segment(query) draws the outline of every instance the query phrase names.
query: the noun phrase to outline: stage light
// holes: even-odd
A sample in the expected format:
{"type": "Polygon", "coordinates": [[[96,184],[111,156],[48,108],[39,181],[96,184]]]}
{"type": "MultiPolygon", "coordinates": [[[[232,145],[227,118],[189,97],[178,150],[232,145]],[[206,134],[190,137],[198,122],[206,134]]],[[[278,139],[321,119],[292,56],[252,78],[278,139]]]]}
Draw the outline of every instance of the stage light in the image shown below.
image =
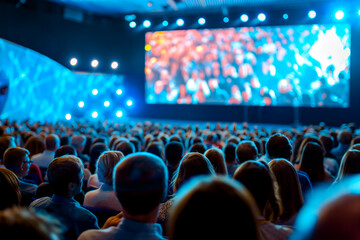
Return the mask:
{"type": "Polygon", "coordinates": [[[117,95],[121,95],[122,93],[122,89],[117,89],[116,92],[117,95]]]}
{"type": "Polygon", "coordinates": [[[151,26],[151,22],[149,20],[145,20],[143,23],[143,25],[145,28],[149,28],[151,26]]]}
{"type": "Polygon", "coordinates": [[[169,22],[168,24],[168,21],[164,20],[162,23],[162,24],[164,27],[168,26],[169,22]]]}
{"type": "Polygon", "coordinates": [[[358,14],[360,17],[360,11],[359,9],[358,14]]]}
{"type": "Polygon", "coordinates": [[[65,115],[66,120],[70,120],[71,118],[71,113],[70,115],[69,113],[65,115]]]}
{"type": "Polygon", "coordinates": [[[314,19],[316,16],[316,12],[314,10],[310,10],[312,11],[309,11],[308,16],[310,19],[314,19]]]}
{"type": "Polygon", "coordinates": [[[98,90],[97,89],[93,89],[92,92],[93,95],[97,95],[98,94],[98,90]]]}
{"type": "Polygon", "coordinates": [[[100,62],[96,59],[93,59],[91,62],[91,66],[94,68],[98,67],[99,63],[100,62]]]}
{"type": "Polygon", "coordinates": [[[81,100],[78,104],[79,107],[82,108],[84,107],[84,102],[82,101],[81,100]]]}
{"type": "Polygon", "coordinates": [[[258,20],[262,22],[266,20],[266,15],[264,13],[260,13],[258,16],[258,20]]]}
{"type": "Polygon", "coordinates": [[[199,25],[204,25],[206,22],[205,18],[199,18],[198,21],[199,25]]]}
{"type": "Polygon", "coordinates": [[[224,23],[228,23],[229,22],[229,18],[228,17],[224,17],[223,20],[224,23]]]}
{"type": "Polygon", "coordinates": [[[181,19],[177,19],[176,24],[180,27],[184,25],[184,20],[180,18],[181,19]]]}
{"type": "Polygon", "coordinates": [[[126,106],[130,106],[129,107],[133,105],[133,101],[131,100],[127,100],[126,104],[128,105],[126,106]]]}
{"type": "Polygon", "coordinates": [[[248,15],[246,14],[242,14],[240,18],[242,22],[247,22],[249,19],[248,15]]]}
{"type": "Polygon", "coordinates": [[[137,22],[131,21],[129,24],[130,28],[135,28],[137,24],[135,23],[137,22]]]}
{"type": "Polygon", "coordinates": [[[97,118],[98,116],[98,114],[95,110],[93,113],[92,111],[92,116],[93,118],[97,118]]]}
{"type": "Polygon", "coordinates": [[[283,13],[283,19],[287,20],[289,16],[288,15],[286,12],[284,15],[283,13]]]}
{"type": "Polygon", "coordinates": [[[119,65],[117,61],[113,61],[111,64],[111,68],[115,70],[116,69],[117,69],[119,65]]]}
{"type": "Polygon", "coordinates": [[[119,117],[119,118],[123,116],[122,110],[121,112],[120,110],[116,112],[116,116],[119,117]]]}
{"type": "Polygon", "coordinates": [[[151,45],[150,44],[146,44],[145,47],[145,51],[150,51],[151,49],[151,45]]]}
{"type": "Polygon", "coordinates": [[[335,18],[338,20],[342,20],[344,17],[344,12],[342,10],[338,10],[335,14],[335,18]]]}
{"type": "Polygon", "coordinates": [[[105,107],[109,107],[110,106],[110,102],[109,101],[105,101],[104,104],[105,107]]]}
{"type": "Polygon", "coordinates": [[[78,62],[77,58],[71,58],[70,61],[70,65],[72,66],[76,66],[78,62]]]}

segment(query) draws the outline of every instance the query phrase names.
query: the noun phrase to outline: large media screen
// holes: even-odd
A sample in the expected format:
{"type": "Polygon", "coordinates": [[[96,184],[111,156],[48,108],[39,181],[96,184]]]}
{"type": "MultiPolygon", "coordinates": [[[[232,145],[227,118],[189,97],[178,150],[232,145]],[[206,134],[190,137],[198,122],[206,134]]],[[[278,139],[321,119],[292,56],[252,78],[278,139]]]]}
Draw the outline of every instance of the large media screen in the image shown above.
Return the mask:
{"type": "Polygon", "coordinates": [[[146,102],[152,104],[209,104],[267,106],[343,107],[349,107],[350,63],[350,25],[345,24],[317,25],[273,26],[230,28],[223,29],[185,30],[150,32],[146,33],[145,58],[145,75],[146,79],[145,94],[146,102]]]}

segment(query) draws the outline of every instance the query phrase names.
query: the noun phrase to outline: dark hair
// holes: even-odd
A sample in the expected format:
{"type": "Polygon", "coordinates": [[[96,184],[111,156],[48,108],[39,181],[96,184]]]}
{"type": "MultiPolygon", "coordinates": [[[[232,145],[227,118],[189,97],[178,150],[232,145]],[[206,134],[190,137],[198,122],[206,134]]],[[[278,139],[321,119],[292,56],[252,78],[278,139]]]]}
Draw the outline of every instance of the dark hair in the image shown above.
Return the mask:
{"type": "Polygon", "coordinates": [[[54,158],[56,158],[66,155],[70,155],[77,156],[77,154],[76,149],[72,146],[68,145],[64,145],[60,147],[55,151],[55,152],[54,158]]]}
{"type": "Polygon", "coordinates": [[[194,144],[190,147],[189,153],[190,152],[197,152],[203,154],[204,154],[204,153],[206,149],[204,144],[202,143],[196,143],[194,144]]]}
{"type": "Polygon", "coordinates": [[[106,144],[102,143],[96,143],[92,145],[90,149],[90,156],[89,169],[92,174],[94,174],[96,169],[96,163],[98,159],[102,153],[108,150],[108,148],[106,144]]]}
{"type": "Polygon", "coordinates": [[[310,141],[305,144],[302,153],[301,152],[300,165],[299,170],[306,172],[308,174],[311,181],[313,183],[317,182],[322,181],[325,179],[324,158],[324,154],[323,149],[318,143],[310,141]]]}
{"type": "Polygon", "coordinates": [[[248,160],[256,160],[258,157],[258,150],[254,142],[249,140],[244,140],[240,142],[236,149],[236,151],[237,157],[240,163],[242,163],[248,160]]]}
{"type": "Polygon", "coordinates": [[[167,162],[173,165],[178,165],[182,158],[184,154],[184,147],[182,143],[177,141],[172,141],[174,142],[170,142],[165,145],[165,158],[167,162]]]}
{"type": "Polygon", "coordinates": [[[235,161],[236,157],[236,150],[237,146],[236,144],[232,142],[228,142],[223,148],[223,149],[225,160],[227,163],[231,163],[235,161]]]}
{"type": "Polygon", "coordinates": [[[0,201],[0,210],[3,210],[10,207],[14,206],[19,206],[20,204],[21,198],[20,185],[19,181],[17,177],[13,172],[9,170],[4,168],[0,168],[0,187],[2,195],[0,201]]]}
{"type": "Polygon", "coordinates": [[[340,167],[338,172],[338,176],[336,180],[336,182],[338,182],[342,180],[346,175],[355,174],[359,174],[360,172],[360,152],[359,150],[351,149],[352,150],[348,150],[344,155],[341,161],[340,167]]]}
{"type": "Polygon", "coordinates": [[[29,155],[29,151],[27,149],[19,147],[11,147],[6,150],[4,154],[4,159],[3,159],[5,167],[10,170],[16,174],[20,172],[21,172],[21,166],[23,159],[26,155],[29,155]]]}
{"type": "Polygon", "coordinates": [[[154,142],[150,143],[147,147],[145,151],[149,153],[151,153],[155,155],[164,160],[165,160],[164,158],[163,145],[159,142],[154,142]]]}
{"type": "Polygon", "coordinates": [[[116,144],[115,149],[115,150],[120,151],[125,155],[123,156],[126,156],[130,154],[135,152],[135,146],[130,141],[126,140],[127,141],[121,141],[116,144]]]}
{"type": "Polygon", "coordinates": [[[220,149],[214,148],[210,148],[212,149],[208,149],[204,154],[209,160],[214,168],[216,174],[221,174],[225,175],[227,174],[227,170],[225,161],[223,153],[220,149]]]}
{"type": "Polygon", "coordinates": [[[276,133],[269,138],[266,144],[266,150],[267,154],[270,159],[279,158],[283,158],[289,160],[290,160],[292,153],[292,147],[290,142],[288,138],[284,135],[280,133],[276,133]]]}

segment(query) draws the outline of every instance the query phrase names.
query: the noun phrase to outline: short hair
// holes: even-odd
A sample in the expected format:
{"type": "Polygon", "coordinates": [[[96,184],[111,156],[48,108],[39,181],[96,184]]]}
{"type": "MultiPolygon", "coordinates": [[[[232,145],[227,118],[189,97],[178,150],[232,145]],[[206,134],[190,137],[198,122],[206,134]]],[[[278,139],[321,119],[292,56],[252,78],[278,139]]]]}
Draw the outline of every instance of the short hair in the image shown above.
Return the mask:
{"type": "Polygon", "coordinates": [[[189,150],[189,152],[197,152],[203,154],[204,154],[204,153],[206,149],[204,144],[199,142],[200,143],[196,143],[191,146],[189,150]]]}
{"type": "Polygon", "coordinates": [[[45,240],[60,239],[61,233],[62,231],[60,223],[54,218],[49,216],[44,213],[35,212],[33,209],[21,208],[15,207],[17,208],[10,208],[0,211],[0,232],[5,238],[22,239],[33,238],[31,239],[45,240]]]}
{"type": "Polygon", "coordinates": [[[149,153],[151,153],[159,157],[164,160],[165,160],[164,157],[163,147],[162,143],[158,142],[152,142],[147,146],[145,151],[149,153]]]}
{"type": "Polygon", "coordinates": [[[99,181],[107,184],[112,186],[113,184],[113,172],[114,168],[116,165],[124,156],[121,152],[117,151],[106,151],[101,154],[97,163],[97,173],[99,181]]]}
{"type": "Polygon", "coordinates": [[[342,158],[339,169],[337,179],[336,177],[336,182],[338,182],[342,180],[346,175],[355,174],[359,174],[360,172],[360,152],[359,150],[351,149],[346,152],[342,158]]]}
{"type": "Polygon", "coordinates": [[[29,158],[36,154],[41,153],[45,150],[45,143],[43,138],[41,137],[35,136],[31,136],[26,142],[24,146],[30,153],[29,154],[29,158]]]}
{"type": "Polygon", "coordinates": [[[223,152],[219,149],[215,148],[211,148],[206,151],[204,155],[208,158],[214,168],[214,169],[217,174],[221,174],[225,175],[227,174],[227,170],[223,152]]]}
{"type": "Polygon", "coordinates": [[[70,143],[73,147],[77,148],[81,146],[85,146],[86,141],[86,137],[83,135],[74,135],[71,137],[71,141],[70,143]]]}
{"type": "Polygon", "coordinates": [[[120,142],[116,144],[115,149],[115,150],[120,151],[125,155],[123,156],[126,156],[130,154],[135,152],[135,146],[130,141],[126,140],[127,141],[120,141],[120,142]]]}
{"type": "Polygon", "coordinates": [[[292,147],[290,142],[288,138],[284,135],[280,133],[276,133],[269,138],[266,143],[266,152],[268,156],[270,159],[279,158],[283,158],[287,160],[290,160],[292,153],[292,147]]]}
{"type": "Polygon", "coordinates": [[[242,163],[248,160],[257,160],[258,158],[258,150],[254,142],[249,140],[244,140],[240,142],[236,149],[236,152],[239,162],[242,163]]]}
{"type": "Polygon", "coordinates": [[[76,149],[72,146],[68,145],[64,145],[60,147],[55,151],[54,159],[55,158],[56,158],[66,155],[72,155],[77,156],[77,154],[76,149]]]}
{"type": "Polygon", "coordinates": [[[232,142],[228,142],[223,148],[223,149],[225,160],[227,163],[231,163],[235,161],[236,159],[236,150],[237,146],[236,144],[232,142]]]}
{"type": "Polygon", "coordinates": [[[20,184],[18,179],[16,175],[11,171],[7,169],[3,168],[0,168],[0,187],[2,195],[0,201],[0,210],[2,210],[13,206],[17,206],[20,204],[21,200],[20,184]]]}
{"type": "Polygon", "coordinates": [[[10,136],[1,136],[0,139],[0,159],[3,159],[4,152],[10,147],[12,140],[14,143],[14,137],[10,136]]]}
{"type": "Polygon", "coordinates": [[[342,129],[338,135],[338,139],[339,143],[346,144],[350,144],[352,139],[352,133],[351,131],[347,129],[343,129],[343,131],[342,129]]]}
{"type": "Polygon", "coordinates": [[[18,147],[11,147],[6,150],[4,154],[4,159],[3,159],[5,167],[10,170],[16,174],[20,172],[21,172],[21,167],[23,160],[23,159],[25,156],[30,154],[28,150],[24,148],[18,147]]]}
{"type": "Polygon", "coordinates": [[[168,235],[170,239],[176,240],[192,238],[197,239],[232,239],[240,233],[248,239],[260,239],[259,229],[257,224],[258,210],[251,195],[243,185],[229,178],[223,177],[202,176],[190,181],[178,192],[173,204],[170,209],[168,227],[168,235]],[[211,210],[215,205],[217,209],[215,212],[211,210]],[[222,219],[219,221],[214,221],[214,219],[222,219]]]}
{"type": "Polygon", "coordinates": [[[45,148],[49,150],[55,149],[60,145],[60,141],[59,137],[55,134],[49,134],[45,139],[45,148]]]}
{"type": "Polygon", "coordinates": [[[49,164],[47,174],[49,182],[55,194],[62,196],[66,196],[68,193],[68,183],[79,183],[79,174],[82,170],[82,166],[78,163],[82,161],[75,156],[67,155],[60,157],[56,158],[49,164]]]}
{"type": "Polygon", "coordinates": [[[96,168],[96,163],[100,155],[104,152],[108,150],[108,148],[106,144],[102,143],[96,143],[92,145],[90,149],[90,154],[89,169],[92,174],[95,172],[96,168]]]}
{"type": "Polygon", "coordinates": [[[184,154],[184,147],[181,141],[169,141],[165,146],[165,151],[164,149],[165,154],[165,158],[167,162],[173,165],[178,165],[181,160],[184,154]]]}
{"type": "Polygon", "coordinates": [[[168,179],[168,174],[166,166],[162,159],[150,153],[135,153],[129,155],[122,159],[120,161],[116,166],[113,174],[114,180],[114,187],[119,201],[124,210],[125,211],[132,215],[136,215],[147,214],[156,208],[165,198],[167,193],[168,179]]]}

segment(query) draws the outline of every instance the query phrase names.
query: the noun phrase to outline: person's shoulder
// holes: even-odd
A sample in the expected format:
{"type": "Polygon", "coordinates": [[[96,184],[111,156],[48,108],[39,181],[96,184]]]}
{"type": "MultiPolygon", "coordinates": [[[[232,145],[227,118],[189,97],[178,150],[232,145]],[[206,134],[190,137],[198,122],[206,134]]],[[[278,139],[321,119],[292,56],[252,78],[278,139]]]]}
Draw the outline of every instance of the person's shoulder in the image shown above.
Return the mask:
{"type": "Polygon", "coordinates": [[[34,161],[35,160],[39,158],[43,155],[43,153],[39,153],[34,155],[33,155],[31,159],[32,160],[34,161]]]}
{"type": "Polygon", "coordinates": [[[115,235],[117,231],[117,228],[115,227],[109,227],[109,228],[97,230],[88,230],[84,232],[79,236],[78,240],[92,240],[99,239],[106,240],[115,239],[115,235]]]}
{"type": "Polygon", "coordinates": [[[44,197],[37,199],[32,202],[29,207],[32,208],[44,208],[48,206],[51,202],[51,198],[49,197],[44,197]]]}

